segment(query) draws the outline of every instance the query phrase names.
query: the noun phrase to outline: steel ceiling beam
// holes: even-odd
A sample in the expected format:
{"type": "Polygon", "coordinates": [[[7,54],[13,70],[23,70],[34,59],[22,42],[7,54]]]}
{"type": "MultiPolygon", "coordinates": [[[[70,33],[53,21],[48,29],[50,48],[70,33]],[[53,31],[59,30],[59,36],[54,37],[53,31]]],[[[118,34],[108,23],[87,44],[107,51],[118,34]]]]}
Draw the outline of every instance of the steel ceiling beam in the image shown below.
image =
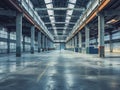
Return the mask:
{"type": "MultiPolygon", "coordinates": [[[[64,29],[64,27],[56,27],[56,29],[64,29]]],[[[48,28],[49,30],[54,28],[52,27],[48,28]]],[[[74,29],[72,28],[66,28],[69,29],[74,29]]]]}
{"type": "Polygon", "coordinates": [[[44,24],[74,24],[76,23],[68,22],[70,23],[64,22],[56,22],[50,23],[52,22],[47,22],[44,24]]]}
{"type": "Polygon", "coordinates": [[[35,8],[36,11],[47,10],[73,10],[80,11],[84,11],[86,9],[84,8],[66,8],[63,7],[59,8],[35,8]]]}
{"type": "Polygon", "coordinates": [[[76,17],[77,18],[81,16],[79,15],[68,15],[64,14],[66,15],[49,15],[51,16],[48,15],[40,16],[41,18],[50,17],[67,17],[65,16],[72,17],[76,17]]]}

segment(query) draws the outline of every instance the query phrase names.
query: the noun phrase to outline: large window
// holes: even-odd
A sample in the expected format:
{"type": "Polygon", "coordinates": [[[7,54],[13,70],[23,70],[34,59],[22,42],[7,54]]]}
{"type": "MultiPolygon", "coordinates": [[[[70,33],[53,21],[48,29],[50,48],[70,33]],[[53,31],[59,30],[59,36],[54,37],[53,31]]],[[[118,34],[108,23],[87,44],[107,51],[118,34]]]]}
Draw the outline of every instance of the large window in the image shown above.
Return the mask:
{"type": "Polygon", "coordinates": [[[3,38],[7,38],[7,33],[6,29],[1,27],[0,30],[0,37],[3,38]]]}
{"type": "Polygon", "coordinates": [[[104,38],[105,42],[106,41],[110,40],[110,36],[108,35],[107,34],[104,38]]]}
{"type": "Polygon", "coordinates": [[[11,32],[10,35],[10,39],[15,40],[16,40],[16,32],[11,32]]]}
{"type": "Polygon", "coordinates": [[[4,42],[0,41],[0,49],[7,49],[7,42],[4,42]]]}
{"type": "Polygon", "coordinates": [[[25,42],[30,43],[31,41],[32,40],[28,37],[25,37],[25,42]]]}
{"type": "Polygon", "coordinates": [[[116,33],[113,34],[113,39],[120,39],[120,32],[118,32],[116,33]]]}
{"type": "Polygon", "coordinates": [[[25,51],[30,51],[30,45],[27,45],[26,43],[25,47],[25,51]]]}

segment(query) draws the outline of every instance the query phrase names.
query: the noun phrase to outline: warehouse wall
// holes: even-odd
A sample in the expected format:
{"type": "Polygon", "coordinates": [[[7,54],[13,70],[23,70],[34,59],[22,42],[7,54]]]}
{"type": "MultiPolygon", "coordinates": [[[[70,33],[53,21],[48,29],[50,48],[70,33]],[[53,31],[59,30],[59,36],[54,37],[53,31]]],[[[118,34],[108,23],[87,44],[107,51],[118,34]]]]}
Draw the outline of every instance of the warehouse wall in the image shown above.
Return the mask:
{"type": "MultiPolygon", "coordinates": [[[[0,53],[7,53],[7,48],[8,50],[7,45],[8,39],[7,38],[8,36],[7,29],[3,27],[0,27],[0,53]]],[[[10,32],[10,53],[12,53],[16,52],[16,32],[10,32]]],[[[31,43],[30,44],[31,40],[29,36],[28,38],[26,35],[25,40],[25,52],[30,52],[30,48],[31,46],[30,47],[31,43]]],[[[39,50],[38,49],[38,44],[36,40],[35,42],[35,51],[39,50]]],[[[22,47],[22,52],[23,50],[23,36],[22,39],[22,45],[21,43],[22,47]]]]}
{"type": "MultiPolygon", "coordinates": [[[[120,54],[120,30],[118,31],[113,33],[112,36],[112,44],[113,52],[119,52],[120,54]]],[[[104,42],[105,40],[105,50],[106,52],[110,52],[110,35],[108,34],[109,35],[105,35],[104,42]]],[[[92,39],[91,41],[90,39],[90,43],[95,47],[96,47],[96,39],[92,39]]]]}

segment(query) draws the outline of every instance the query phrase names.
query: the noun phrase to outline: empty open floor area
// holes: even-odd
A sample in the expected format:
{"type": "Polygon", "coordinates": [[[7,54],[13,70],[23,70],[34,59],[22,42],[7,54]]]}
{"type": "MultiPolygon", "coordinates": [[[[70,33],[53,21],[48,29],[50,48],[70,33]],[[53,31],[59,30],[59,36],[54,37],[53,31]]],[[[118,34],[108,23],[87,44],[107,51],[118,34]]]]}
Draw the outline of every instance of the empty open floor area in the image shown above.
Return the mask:
{"type": "Polygon", "coordinates": [[[40,53],[36,53],[33,55],[29,54],[25,54],[21,57],[16,59],[15,55],[5,56],[1,57],[0,60],[0,90],[119,90],[120,86],[120,78],[119,80],[120,74],[120,60],[119,62],[120,57],[116,57],[112,58],[108,57],[104,58],[99,58],[95,55],[93,55],[81,54],[69,51],[61,50],[62,51],[56,50],[57,51],[46,52],[39,54],[40,53]]]}

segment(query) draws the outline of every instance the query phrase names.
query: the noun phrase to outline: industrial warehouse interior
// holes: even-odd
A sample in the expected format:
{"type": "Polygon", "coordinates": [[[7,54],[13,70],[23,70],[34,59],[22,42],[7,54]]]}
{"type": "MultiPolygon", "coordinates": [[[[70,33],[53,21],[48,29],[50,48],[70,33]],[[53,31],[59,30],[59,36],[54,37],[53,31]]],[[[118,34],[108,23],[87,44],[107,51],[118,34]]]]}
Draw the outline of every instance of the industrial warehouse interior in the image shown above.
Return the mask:
{"type": "Polygon", "coordinates": [[[0,90],[120,90],[120,0],[0,0],[0,90]]]}

